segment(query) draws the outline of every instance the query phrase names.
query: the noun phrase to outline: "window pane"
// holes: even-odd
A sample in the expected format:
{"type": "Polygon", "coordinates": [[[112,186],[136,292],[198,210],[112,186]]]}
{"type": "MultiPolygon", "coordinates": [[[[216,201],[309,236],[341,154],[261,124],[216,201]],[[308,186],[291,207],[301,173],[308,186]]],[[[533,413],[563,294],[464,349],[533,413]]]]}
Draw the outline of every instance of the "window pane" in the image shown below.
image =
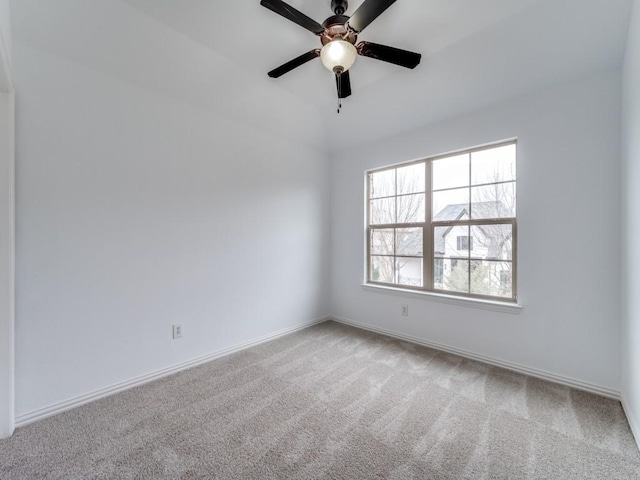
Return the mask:
{"type": "Polygon", "coordinates": [[[395,223],[395,197],[391,198],[388,198],[371,201],[371,218],[370,222],[372,225],[381,224],[388,224],[395,223]]]}
{"type": "Polygon", "coordinates": [[[397,195],[413,193],[425,192],[425,163],[421,163],[397,169],[397,195]]]}
{"type": "Polygon", "coordinates": [[[371,263],[370,280],[375,282],[394,283],[394,257],[390,256],[371,256],[371,263]]]}
{"type": "Polygon", "coordinates": [[[434,261],[434,289],[444,289],[443,282],[443,269],[444,269],[443,265],[444,259],[436,258],[434,261]]]}
{"type": "Polygon", "coordinates": [[[472,183],[473,185],[508,181],[516,179],[516,146],[514,144],[504,146],[475,152],[471,154],[471,165],[472,183]]]}
{"type": "Polygon", "coordinates": [[[469,188],[464,188],[433,193],[433,221],[439,221],[465,219],[469,219],[469,188]]]}
{"type": "Polygon", "coordinates": [[[445,290],[469,293],[469,260],[450,259],[446,258],[442,259],[443,265],[443,276],[442,289],[445,290]]]}
{"type": "Polygon", "coordinates": [[[398,269],[398,284],[414,286],[423,286],[422,277],[422,258],[415,258],[397,257],[396,261],[398,269]]]}
{"type": "Polygon", "coordinates": [[[468,225],[458,225],[452,227],[446,235],[445,238],[445,252],[444,256],[457,257],[469,257],[469,247],[472,241],[469,237],[470,235],[470,230],[468,225]]]}
{"type": "Polygon", "coordinates": [[[505,297],[512,297],[512,266],[511,262],[478,261],[471,262],[471,293],[475,294],[505,297]]]}
{"type": "Polygon", "coordinates": [[[434,190],[460,187],[469,185],[469,153],[437,160],[432,162],[432,182],[434,190]]]}
{"type": "Polygon", "coordinates": [[[515,207],[516,189],[514,181],[508,183],[491,185],[479,187],[471,187],[471,194],[472,200],[471,209],[471,217],[474,219],[515,217],[515,207]]]}
{"type": "Polygon", "coordinates": [[[447,238],[449,237],[448,234],[452,227],[434,227],[434,257],[440,257],[444,256],[447,250],[446,245],[447,238]]]}
{"type": "Polygon", "coordinates": [[[481,259],[504,260],[512,260],[512,225],[507,225],[483,225],[471,227],[471,234],[473,241],[473,248],[471,254],[471,258],[481,259]]]}
{"type": "Polygon", "coordinates": [[[409,256],[422,256],[423,250],[423,228],[410,228],[408,229],[396,229],[396,255],[409,256]]]}
{"type": "Polygon", "coordinates": [[[397,213],[397,223],[416,223],[425,221],[425,193],[420,194],[406,195],[397,197],[398,212],[397,213]]]}
{"type": "Polygon", "coordinates": [[[371,253],[379,255],[394,255],[394,229],[375,229],[371,231],[371,253]]]}
{"type": "Polygon", "coordinates": [[[476,239],[471,236],[470,231],[470,227],[466,225],[458,225],[447,227],[436,227],[434,230],[434,257],[468,258],[470,254],[470,249],[472,250],[476,247],[475,243],[476,239]]]}
{"type": "Polygon", "coordinates": [[[396,195],[395,184],[395,169],[378,172],[370,173],[370,186],[371,190],[370,194],[370,198],[376,198],[396,195]]]}

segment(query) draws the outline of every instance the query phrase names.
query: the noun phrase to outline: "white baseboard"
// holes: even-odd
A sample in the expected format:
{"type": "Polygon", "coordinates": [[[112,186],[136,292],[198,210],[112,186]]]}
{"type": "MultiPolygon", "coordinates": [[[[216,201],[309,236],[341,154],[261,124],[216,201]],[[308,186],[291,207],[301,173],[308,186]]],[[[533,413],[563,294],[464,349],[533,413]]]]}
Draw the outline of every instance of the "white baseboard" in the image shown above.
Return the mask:
{"type": "MultiPolygon", "coordinates": [[[[417,337],[377,327],[338,316],[332,315],[319,318],[309,322],[277,331],[267,335],[218,351],[119,383],[61,402],[30,412],[21,415],[16,418],[16,427],[21,427],[108,396],[116,394],[178,372],[194,367],[231,354],[309,327],[330,320],[421,345],[475,360],[546,380],[618,400],[622,400],[623,408],[625,403],[618,391],[581,381],[482,355],[430,341],[417,337]]],[[[625,409],[631,428],[640,447],[640,425],[629,409],[625,409]]]]}
{"type": "Polygon", "coordinates": [[[467,358],[521,373],[538,378],[617,400],[621,398],[620,392],[609,388],[554,374],[536,369],[513,363],[482,355],[430,341],[421,338],[392,331],[338,316],[333,315],[329,317],[334,321],[402,340],[461,356],[467,358]]]}
{"type": "Polygon", "coordinates": [[[329,320],[331,316],[325,316],[306,323],[283,329],[261,337],[181,363],[134,378],[61,402],[21,415],[16,418],[16,427],[21,427],[108,396],[116,394],[178,372],[188,369],[263,343],[329,320]]]}
{"type": "Polygon", "coordinates": [[[637,417],[635,417],[635,413],[629,406],[630,404],[623,393],[621,396],[621,402],[629,424],[637,445],[640,450],[640,423],[637,417]]]}

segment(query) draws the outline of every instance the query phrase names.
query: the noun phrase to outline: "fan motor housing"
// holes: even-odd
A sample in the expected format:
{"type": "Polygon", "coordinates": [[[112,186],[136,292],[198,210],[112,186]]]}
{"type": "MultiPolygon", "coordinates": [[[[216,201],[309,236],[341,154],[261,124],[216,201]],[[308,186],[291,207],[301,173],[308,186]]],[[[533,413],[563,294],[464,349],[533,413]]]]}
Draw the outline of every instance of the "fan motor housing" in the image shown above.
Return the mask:
{"type": "Polygon", "coordinates": [[[337,37],[338,37],[354,45],[357,39],[357,34],[347,29],[346,24],[350,17],[343,15],[334,15],[325,20],[322,25],[325,29],[325,33],[321,37],[322,44],[325,45],[337,37]]]}

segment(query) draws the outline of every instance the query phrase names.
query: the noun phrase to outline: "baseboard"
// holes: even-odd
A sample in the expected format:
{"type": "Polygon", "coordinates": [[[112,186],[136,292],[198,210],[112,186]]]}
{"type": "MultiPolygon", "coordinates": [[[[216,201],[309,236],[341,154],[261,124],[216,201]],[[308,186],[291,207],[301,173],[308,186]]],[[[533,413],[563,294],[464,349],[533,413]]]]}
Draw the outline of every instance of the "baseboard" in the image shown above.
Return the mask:
{"type": "MultiPolygon", "coordinates": [[[[162,369],[122,382],[18,416],[15,423],[16,427],[21,427],[108,396],[113,395],[150,382],[263,343],[329,320],[421,345],[500,367],[535,377],[622,401],[623,409],[625,404],[618,391],[531,368],[521,365],[470,352],[438,343],[425,340],[421,338],[377,327],[338,316],[332,315],[319,318],[309,322],[280,330],[264,336],[178,364],[162,369]]],[[[631,428],[640,447],[640,425],[629,409],[625,409],[631,428]]]]}
{"type": "Polygon", "coordinates": [[[467,358],[521,373],[538,378],[617,400],[620,400],[621,396],[619,391],[547,372],[517,364],[478,354],[461,349],[452,347],[413,336],[381,328],[342,317],[338,316],[332,315],[331,320],[358,328],[370,331],[431,348],[461,356],[467,358]]]}
{"type": "Polygon", "coordinates": [[[21,427],[94,401],[109,396],[119,393],[150,382],[237,352],[286,335],[332,319],[329,315],[305,323],[283,329],[261,337],[181,363],[140,376],[61,402],[21,415],[16,418],[16,427],[21,427]]]}
{"type": "Polygon", "coordinates": [[[629,424],[637,445],[640,450],[640,423],[635,415],[634,411],[629,408],[630,403],[627,401],[626,397],[623,393],[621,396],[621,402],[629,424]]]}

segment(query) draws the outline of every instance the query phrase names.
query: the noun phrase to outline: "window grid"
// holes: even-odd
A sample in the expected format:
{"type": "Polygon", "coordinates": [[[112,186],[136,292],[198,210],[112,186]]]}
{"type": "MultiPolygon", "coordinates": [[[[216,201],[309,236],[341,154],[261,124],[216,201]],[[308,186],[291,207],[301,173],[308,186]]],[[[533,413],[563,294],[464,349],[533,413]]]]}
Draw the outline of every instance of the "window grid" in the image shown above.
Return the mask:
{"type": "MultiPolygon", "coordinates": [[[[399,164],[367,172],[367,199],[366,282],[410,290],[427,291],[452,295],[506,301],[517,301],[517,232],[515,215],[496,218],[473,218],[474,199],[472,192],[474,188],[513,184],[515,193],[516,180],[515,171],[512,179],[473,184],[472,155],[476,152],[499,148],[511,145],[516,146],[516,141],[509,141],[403,164],[399,164]],[[511,249],[506,258],[498,258],[474,256],[474,239],[470,232],[473,227],[502,227],[510,227],[510,233],[507,239],[511,249]],[[467,184],[449,188],[433,189],[433,162],[467,154],[469,171],[467,184]],[[435,220],[433,209],[433,194],[439,192],[465,189],[469,192],[467,219],[445,220],[435,220]],[[440,228],[467,227],[468,248],[463,255],[439,255],[435,250],[434,240],[436,229],[440,228]],[[399,222],[399,198],[424,193],[424,222],[399,222]],[[420,165],[424,166],[424,188],[417,192],[399,194],[398,170],[408,166],[420,165]],[[397,246],[397,230],[410,228],[422,230],[422,256],[398,255],[397,246]],[[437,287],[441,285],[445,269],[444,262],[448,260],[453,266],[454,262],[467,262],[466,292],[437,287]],[[485,269],[495,267],[494,275],[500,288],[510,291],[510,295],[499,295],[474,292],[473,274],[478,268],[485,269]],[[422,259],[422,286],[400,284],[398,258],[422,259]],[[385,255],[371,252],[373,232],[385,229],[393,229],[393,248],[392,255],[385,255]],[[377,197],[373,196],[372,174],[393,170],[394,194],[377,197]],[[392,223],[372,223],[373,200],[394,199],[394,218],[392,223]],[[392,282],[385,282],[374,279],[373,264],[375,257],[393,257],[393,271],[392,282]]],[[[500,247],[506,249],[504,241],[500,247]]]]}

